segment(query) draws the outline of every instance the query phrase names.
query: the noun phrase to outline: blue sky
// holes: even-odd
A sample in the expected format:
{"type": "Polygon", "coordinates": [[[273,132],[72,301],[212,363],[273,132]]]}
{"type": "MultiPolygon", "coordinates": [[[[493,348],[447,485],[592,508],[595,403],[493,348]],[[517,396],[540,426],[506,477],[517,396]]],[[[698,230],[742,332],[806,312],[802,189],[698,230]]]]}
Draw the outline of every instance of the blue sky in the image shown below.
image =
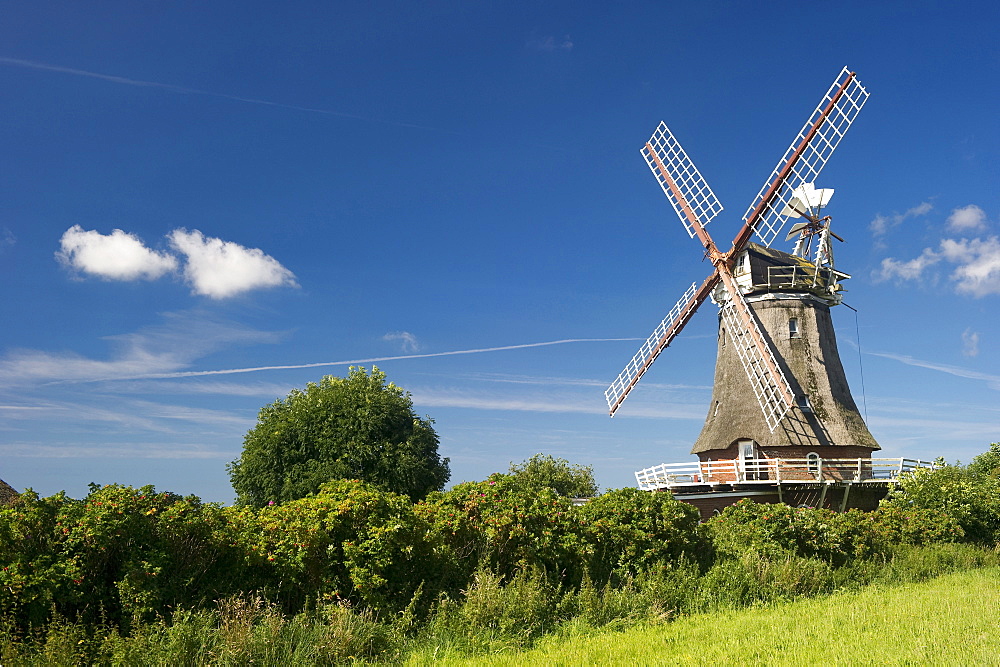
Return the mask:
{"type": "Polygon", "coordinates": [[[841,353],[854,393],[886,455],[967,460],[1000,438],[1000,335],[1000,223],[997,10],[988,3],[743,3],[710,1],[693,3],[393,3],[25,3],[5,5],[0,33],[0,253],[0,477],[15,487],[82,495],[88,482],[146,484],[226,503],[233,499],[224,465],[236,457],[260,407],[325,374],[344,375],[350,362],[377,363],[435,421],[455,482],[480,478],[541,451],[593,466],[603,487],[632,485],[634,469],[686,459],[708,408],[714,363],[715,307],[706,305],[611,420],[602,394],[640,344],[647,336],[687,286],[708,270],[638,153],[659,120],[666,121],[727,208],[709,227],[720,245],[728,245],[746,208],[826,88],[845,64],[857,71],[872,97],[816,185],[838,190],[828,210],[845,242],[837,248],[838,267],[852,274],[846,301],[834,314],[841,353]]]}

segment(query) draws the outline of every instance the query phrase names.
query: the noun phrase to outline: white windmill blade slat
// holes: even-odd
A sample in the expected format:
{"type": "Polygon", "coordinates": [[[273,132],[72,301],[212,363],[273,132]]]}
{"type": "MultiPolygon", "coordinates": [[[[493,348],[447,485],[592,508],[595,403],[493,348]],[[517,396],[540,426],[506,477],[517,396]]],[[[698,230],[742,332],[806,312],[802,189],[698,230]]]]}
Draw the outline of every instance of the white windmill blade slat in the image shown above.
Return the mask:
{"type": "Polygon", "coordinates": [[[661,352],[666,348],[700,304],[696,296],[698,292],[697,284],[693,283],[682,296],[606,391],[605,394],[611,416],[613,416],[631,390],[661,352]]]}
{"type": "Polygon", "coordinates": [[[661,122],[647,143],[640,151],[689,235],[694,238],[695,232],[686,210],[686,206],[704,227],[723,210],[723,206],[667,126],[661,122]]]}
{"type": "Polygon", "coordinates": [[[723,305],[722,312],[727,334],[735,348],[769,428],[772,433],[792,405],[785,398],[793,395],[790,384],[779,366],[769,345],[758,346],[757,341],[765,341],[761,333],[757,320],[740,292],[736,290],[730,292],[731,299],[723,305]],[[761,351],[762,346],[768,358],[761,351]],[[750,322],[749,328],[745,322],[750,322]]]}
{"type": "Polygon", "coordinates": [[[814,182],[865,103],[869,95],[858,79],[845,67],[800,130],[748,209],[743,219],[753,227],[755,233],[764,245],[771,245],[788,219],[781,214],[794,195],[793,191],[803,184],[814,182]]]}

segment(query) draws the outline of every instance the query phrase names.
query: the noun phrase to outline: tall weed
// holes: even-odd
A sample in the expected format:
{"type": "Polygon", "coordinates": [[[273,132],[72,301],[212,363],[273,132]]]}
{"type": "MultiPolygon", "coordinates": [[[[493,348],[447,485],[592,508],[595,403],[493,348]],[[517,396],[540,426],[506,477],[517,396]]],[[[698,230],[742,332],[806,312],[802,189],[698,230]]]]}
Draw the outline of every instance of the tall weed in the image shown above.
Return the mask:
{"type": "Polygon", "coordinates": [[[1000,565],[1000,546],[990,550],[968,544],[956,543],[942,543],[918,547],[906,545],[898,548],[890,559],[873,577],[874,582],[889,584],[908,583],[923,581],[945,574],[962,570],[969,570],[1000,565]]]}
{"type": "Polygon", "coordinates": [[[816,558],[807,558],[790,553],[776,555],[750,551],[735,559],[720,561],[707,572],[698,583],[696,607],[701,611],[735,608],[817,595],[833,591],[835,587],[834,567],[816,558]]]}
{"type": "Polygon", "coordinates": [[[559,622],[556,613],[558,591],[547,580],[543,572],[537,570],[519,571],[509,583],[504,584],[500,576],[486,570],[476,572],[473,584],[466,592],[464,600],[460,602],[447,598],[443,599],[427,625],[423,641],[439,642],[455,648],[461,653],[476,654],[481,652],[525,647],[559,622]]]}
{"type": "Polygon", "coordinates": [[[615,573],[611,581],[599,587],[587,575],[578,591],[567,593],[559,603],[559,616],[565,619],[575,619],[590,627],[625,626],[639,622],[660,622],[668,620],[691,610],[692,593],[698,589],[698,565],[682,559],[677,565],[661,564],[634,574],[630,571],[615,573]]]}

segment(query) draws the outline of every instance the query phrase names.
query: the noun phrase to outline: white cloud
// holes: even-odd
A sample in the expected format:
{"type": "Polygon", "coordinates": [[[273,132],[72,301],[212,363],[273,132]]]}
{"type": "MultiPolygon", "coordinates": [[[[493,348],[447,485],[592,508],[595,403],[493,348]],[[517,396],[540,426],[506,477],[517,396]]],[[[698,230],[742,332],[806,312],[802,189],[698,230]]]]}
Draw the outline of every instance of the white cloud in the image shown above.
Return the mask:
{"type": "MultiPolygon", "coordinates": [[[[573,378],[546,376],[534,376],[493,373],[463,373],[450,376],[466,380],[486,382],[554,386],[579,386],[605,389],[608,385],[608,381],[601,379],[573,378]]],[[[643,379],[642,385],[645,391],[660,390],[711,390],[713,386],[657,383],[643,379]]]]}
{"type": "Polygon", "coordinates": [[[61,249],[55,256],[66,265],[85,273],[99,276],[108,280],[153,280],[176,269],[177,261],[173,256],[147,248],[137,236],[115,228],[109,236],[101,234],[95,230],[85,231],[77,224],[64,233],[60,240],[61,249]]]}
{"type": "Polygon", "coordinates": [[[161,325],[145,327],[134,333],[108,337],[115,349],[108,359],[89,358],[70,352],[54,353],[37,350],[12,350],[0,359],[0,386],[5,385],[55,381],[84,382],[119,379],[177,372],[205,354],[232,344],[251,344],[276,342],[282,334],[255,330],[232,323],[207,317],[198,312],[182,312],[163,315],[166,321],[161,325]]]}
{"type": "Polygon", "coordinates": [[[72,353],[51,353],[35,350],[13,350],[0,360],[0,377],[4,382],[63,381],[85,381],[102,380],[173,371],[184,365],[178,355],[170,352],[152,352],[141,349],[132,349],[119,358],[108,360],[91,359],[72,353]]]}
{"type": "MultiPolygon", "coordinates": [[[[589,392],[582,394],[549,391],[544,393],[527,394],[520,392],[512,396],[486,391],[472,391],[468,388],[418,388],[412,390],[413,403],[419,407],[458,408],[505,411],[588,414],[603,417],[607,417],[607,407],[601,396],[589,392]]],[[[704,420],[707,408],[707,403],[639,399],[627,402],[628,408],[615,415],[638,418],[704,420]]]]}
{"type": "MultiPolygon", "coordinates": [[[[294,274],[261,250],[205,236],[198,230],[188,231],[182,228],[172,231],[167,237],[172,248],[186,257],[182,275],[192,287],[193,293],[216,299],[231,297],[253,289],[281,286],[297,286],[294,274]]],[[[173,254],[151,250],[135,235],[116,229],[108,236],[95,231],[86,231],[74,224],[60,239],[61,249],[55,254],[61,262],[79,271],[111,280],[152,280],[178,270],[179,262],[173,254]]]]}
{"type": "Polygon", "coordinates": [[[933,206],[930,202],[922,202],[921,204],[909,209],[901,214],[897,213],[887,216],[881,214],[877,214],[870,224],[870,229],[873,235],[877,237],[884,235],[893,228],[899,225],[908,218],[921,216],[926,214],[932,210],[933,206]]]}
{"type": "Polygon", "coordinates": [[[948,229],[954,231],[980,231],[986,229],[986,214],[982,209],[975,205],[970,204],[964,207],[954,209],[947,220],[948,229]]]}
{"type": "Polygon", "coordinates": [[[3,253],[7,247],[10,247],[16,244],[16,237],[10,229],[6,227],[0,227],[0,253],[3,253]]]}
{"type": "Polygon", "coordinates": [[[402,351],[409,353],[418,351],[421,347],[415,336],[411,333],[406,331],[400,331],[398,332],[392,332],[385,334],[382,338],[386,341],[400,341],[402,351]]]}
{"type": "Polygon", "coordinates": [[[973,357],[978,356],[979,350],[979,333],[975,332],[970,329],[966,329],[962,334],[963,348],[962,353],[964,356],[973,357]]]}
{"type": "MultiPolygon", "coordinates": [[[[922,279],[928,268],[944,260],[956,266],[949,277],[955,284],[956,291],[978,297],[1000,293],[1000,240],[996,235],[985,238],[962,239],[944,238],[939,242],[939,251],[926,247],[919,256],[911,260],[904,261],[889,257],[882,260],[880,268],[872,273],[873,280],[877,282],[893,279],[899,281],[922,279]]],[[[948,220],[948,228],[954,231],[966,231],[984,228],[986,224],[985,213],[974,204],[954,210],[948,220]]]]}
{"type": "Polygon", "coordinates": [[[533,36],[527,41],[526,47],[530,50],[546,52],[563,51],[571,51],[574,45],[568,34],[560,39],[548,34],[547,36],[533,36]]]}
{"type": "MultiPolygon", "coordinates": [[[[117,381],[113,387],[109,385],[108,390],[131,394],[183,395],[196,394],[215,394],[224,396],[253,397],[265,397],[273,400],[288,395],[295,386],[287,383],[196,381],[152,380],[117,381]]],[[[0,405],[0,410],[5,406],[0,405]]]]}
{"type": "Polygon", "coordinates": [[[187,257],[183,272],[185,278],[192,287],[194,293],[217,299],[227,298],[253,289],[283,286],[297,287],[294,274],[260,249],[250,248],[216,238],[206,237],[198,230],[189,232],[184,229],[177,229],[167,235],[173,248],[187,257]]]}
{"type": "Polygon", "coordinates": [[[873,273],[873,279],[877,282],[893,279],[898,281],[903,280],[918,280],[926,269],[940,261],[941,256],[928,248],[917,258],[907,261],[900,261],[893,258],[882,259],[881,268],[873,273]]]}
{"type": "Polygon", "coordinates": [[[1000,238],[993,236],[984,240],[978,239],[945,239],[941,241],[941,253],[948,260],[959,265],[950,277],[957,282],[956,290],[978,297],[994,294],[1000,294],[1000,238]]]}
{"type": "Polygon", "coordinates": [[[82,446],[75,444],[55,445],[44,445],[32,442],[20,444],[0,444],[0,454],[6,457],[40,458],[47,459],[72,458],[93,459],[117,458],[138,459],[231,459],[234,453],[227,451],[208,450],[196,445],[150,447],[147,443],[131,443],[115,446],[104,445],[98,446],[82,446]]]}

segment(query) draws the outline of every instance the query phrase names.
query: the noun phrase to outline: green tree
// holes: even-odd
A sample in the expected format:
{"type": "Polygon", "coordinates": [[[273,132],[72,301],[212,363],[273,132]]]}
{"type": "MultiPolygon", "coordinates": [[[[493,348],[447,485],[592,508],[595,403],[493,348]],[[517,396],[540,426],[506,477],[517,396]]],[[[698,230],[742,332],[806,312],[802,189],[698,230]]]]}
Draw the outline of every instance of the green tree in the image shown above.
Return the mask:
{"type": "Polygon", "coordinates": [[[364,368],[352,367],[347,378],[327,376],[318,383],[309,383],[305,390],[293,389],[289,396],[261,408],[256,426],[246,434],[242,456],[228,465],[231,482],[238,495],[238,503],[258,507],[300,498],[317,491],[323,483],[335,479],[360,479],[383,490],[406,495],[415,500],[434,490],[440,490],[450,476],[447,458],[442,459],[438,452],[439,439],[429,418],[421,419],[414,413],[410,394],[392,383],[386,383],[385,374],[374,367],[369,375],[364,368]]]}
{"type": "Polygon", "coordinates": [[[528,490],[538,490],[549,488],[561,496],[583,498],[590,498],[598,495],[598,486],[594,478],[592,466],[575,465],[566,460],[539,453],[519,464],[511,464],[508,472],[516,484],[528,490]]]}

